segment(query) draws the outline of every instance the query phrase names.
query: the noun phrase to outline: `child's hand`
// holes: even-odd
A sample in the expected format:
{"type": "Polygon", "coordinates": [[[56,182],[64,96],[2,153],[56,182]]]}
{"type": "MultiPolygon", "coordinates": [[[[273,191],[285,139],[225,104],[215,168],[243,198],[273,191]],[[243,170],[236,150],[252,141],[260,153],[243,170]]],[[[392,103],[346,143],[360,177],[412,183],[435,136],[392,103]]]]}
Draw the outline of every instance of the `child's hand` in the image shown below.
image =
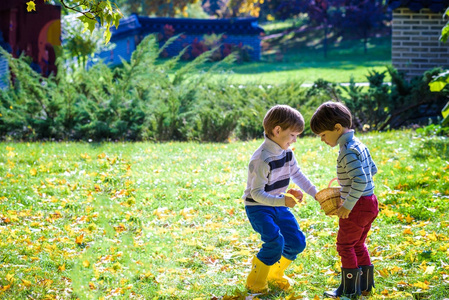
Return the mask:
{"type": "Polygon", "coordinates": [[[348,217],[351,212],[352,211],[345,208],[346,207],[341,206],[337,211],[337,213],[338,217],[344,219],[348,218],[348,217]]]}
{"type": "Polygon", "coordinates": [[[285,195],[285,206],[292,208],[293,207],[297,204],[301,203],[303,198],[303,193],[298,189],[289,189],[285,195]]]}
{"type": "Polygon", "coordinates": [[[303,199],[303,193],[298,189],[289,189],[287,192],[287,193],[292,195],[297,199],[299,203],[301,203],[303,199]]]}
{"type": "Polygon", "coordinates": [[[286,196],[285,197],[285,206],[291,208],[293,208],[297,203],[292,197],[286,196]]]}

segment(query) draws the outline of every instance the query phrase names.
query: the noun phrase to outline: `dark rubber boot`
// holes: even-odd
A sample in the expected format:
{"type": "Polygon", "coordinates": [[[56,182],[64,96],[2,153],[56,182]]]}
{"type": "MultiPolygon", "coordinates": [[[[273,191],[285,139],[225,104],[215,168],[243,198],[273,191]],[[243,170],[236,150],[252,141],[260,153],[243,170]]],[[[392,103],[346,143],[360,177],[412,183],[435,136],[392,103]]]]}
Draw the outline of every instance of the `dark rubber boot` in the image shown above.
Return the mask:
{"type": "Polygon", "coordinates": [[[335,298],[342,296],[351,297],[349,298],[358,297],[361,293],[360,282],[361,276],[361,268],[353,269],[349,269],[341,268],[341,283],[339,287],[334,291],[330,291],[324,292],[324,296],[328,297],[335,298]]]}
{"type": "Polygon", "coordinates": [[[361,291],[363,295],[367,295],[371,292],[373,287],[375,287],[374,280],[374,268],[373,264],[368,266],[360,266],[362,272],[361,277],[361,284],[360,282],[361,291]]]}

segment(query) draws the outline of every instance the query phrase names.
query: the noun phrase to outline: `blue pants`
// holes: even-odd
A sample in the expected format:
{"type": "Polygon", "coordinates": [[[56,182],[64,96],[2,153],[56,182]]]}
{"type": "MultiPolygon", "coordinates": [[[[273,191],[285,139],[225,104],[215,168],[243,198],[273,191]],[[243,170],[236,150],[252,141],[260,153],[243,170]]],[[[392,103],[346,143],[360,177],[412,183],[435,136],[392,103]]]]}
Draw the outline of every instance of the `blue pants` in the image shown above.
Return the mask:
{"type": "Polygon", "coordinates": [[[262,247],[257,255],[258,259],[265,264],[270,266],[277,262],[283,256],[290,260],[295,260],[298,254],[302,252],[306,246],[306,239],[304,234],[301,230],[294,216],[288,207],[253,206],[246,206],[245,209],[249,220],[254,230],[260,234],[263,242],[262,247]]]}

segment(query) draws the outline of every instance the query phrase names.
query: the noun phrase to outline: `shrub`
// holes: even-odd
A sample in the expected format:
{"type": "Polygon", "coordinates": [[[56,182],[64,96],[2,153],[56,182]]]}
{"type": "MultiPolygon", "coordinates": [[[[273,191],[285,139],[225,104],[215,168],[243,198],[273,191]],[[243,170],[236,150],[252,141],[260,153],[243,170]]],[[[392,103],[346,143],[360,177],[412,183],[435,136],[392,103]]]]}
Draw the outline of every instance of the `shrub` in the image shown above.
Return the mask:
{"type": "Polygon", "coordinates": [[[307,100],[305,88],[301,87],[302,82],[288,82],[278,85],[260,85],[255,83],[237,87],[231,86],[236,102],[239,98],[242,105],[242,113],[236,129],[236,137],[243,140],[258,138],[263,137],[263,119],[268,109],[277,104],[287,104],[297,109],[303,114],[313,108],[306,106],[307,100]]]}
{"type": "Polygon", "coordinates": [[[438,124],[431,124],[429,125],[421,128],[417,128],[415,132],[422,136],[449,136],[449,127],[443,127],[442,125],[438,124]]]}
{"type": "Polygon", "coordinates": [[[439,69],[430,70],[426,72],[421,76],[415,77],[408,81],[405,79],[404,75],[389,65],[386,70],[392,78],[391,85],[384,83],[385,72],[380,73],[372,70],[367,77],[369,84],[367,91],[361,87],[356,87],[353,82],[347,87],[342,87],[348,96],[341,99],[351,110],[354,116],[354,126],[360,130],[365,130],[369,128],[372,130],[383,130],[394,129],[406,126],[416,125],[427,125],[430,117],[435,121],[446,101],[449,94],[449,89],[442,90],[441,92],[430,92],[428,84],[439,71],[439,69]]]}
{"type": "MultiPolygon", "coordinates": [[[[255,83],[237,86],[229,84],[227,78],[217,81],[212,80],[211,74],[236,58],[232,54],[222,61],[212,64],[207,72],[199,70],[213,55],[212,51],[203,53],[194,60],[179,67],[179,61],[187,50],[168,60],[156,61],[160,55],[177,36],[171,37],[163,47],[159,48],[156,36],[147,36],[133,53],[130,63],[124,61],[121,68],[112,69],[101,62],[86,70],[80,69],[70,72],[58,72],[56,76],[44,78],[33,71],[23,57],[15,59],[1,49],[3,55],[7,57],[14,77],[9,89],[0,91],[0,132],[2,139],[19,140],[91,140],[95,141],[110,140],[190,140],[223,142],[232,137],[245,140],[263,137],[262,121],[267,110],[275,104],[287,104],[299,110],[305,118],[305,135],[311,134],[309,121],[316,108],[322,103],[331,99],[344,102],[351,110],[354,116],[354,126],[360,130],[380,130],[396,128],[416,122],[427,123],[431,115],[439,115],[442,105],[447,101],[448,89],[432,94],[428,89],[428,83],[439,70],[432,70],[408,83],[402,75],[392,68],[387,69],[392,78],[391,86],[384,83],[385,72],[370,72],[367,77],[370,84],[368,88],[358,86],[351,80],[350,86],[342,87],[323,79],[317,80],[311,88],[303,88],[300,82],[288,82],[277,85],[262,85],[255,83]],[[416,118],[423,115],[424,121],[416,118]]],[[[430,127],[422,130],[424,135],[428,132],[447,133],[445,128],[430,127]]]]}

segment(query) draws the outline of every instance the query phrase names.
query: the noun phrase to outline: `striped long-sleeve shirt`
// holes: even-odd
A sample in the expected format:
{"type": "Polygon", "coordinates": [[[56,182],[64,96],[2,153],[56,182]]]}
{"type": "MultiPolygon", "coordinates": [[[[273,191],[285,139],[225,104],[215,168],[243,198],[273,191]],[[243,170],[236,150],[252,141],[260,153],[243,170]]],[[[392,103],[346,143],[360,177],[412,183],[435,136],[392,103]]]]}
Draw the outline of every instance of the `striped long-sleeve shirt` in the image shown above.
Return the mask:
{"type": "Polygon", "coordinates": [[[377,172],[377,168],[371,157],[369,150],[363,143],[354,136],[354,131],[350,130],[338,139],[338,143],[340,147],[340,151],[337,160],[337,174],[338,180],[342,188],[341,191],[341,197],[344,201],[343,206],[351,211],[361,196],[368,196],[373,194],[374,186],[373,177],[377,172]]]}
{"type": "Polygon", "coordinates": [[[317,189],[301,171],[298,165],[293,152],[291,149],[283,150],[278,144],[266,137],[262,144],[255,152],[251,158],[249,164],[247,186],[242,197],[245,201],[245,205],[253,206],[257,205],[272,206],[285,206],[285,196],[281,193],[285,193],[291,180],[300,188],[314,198],[317,191],[317,189]]]}

